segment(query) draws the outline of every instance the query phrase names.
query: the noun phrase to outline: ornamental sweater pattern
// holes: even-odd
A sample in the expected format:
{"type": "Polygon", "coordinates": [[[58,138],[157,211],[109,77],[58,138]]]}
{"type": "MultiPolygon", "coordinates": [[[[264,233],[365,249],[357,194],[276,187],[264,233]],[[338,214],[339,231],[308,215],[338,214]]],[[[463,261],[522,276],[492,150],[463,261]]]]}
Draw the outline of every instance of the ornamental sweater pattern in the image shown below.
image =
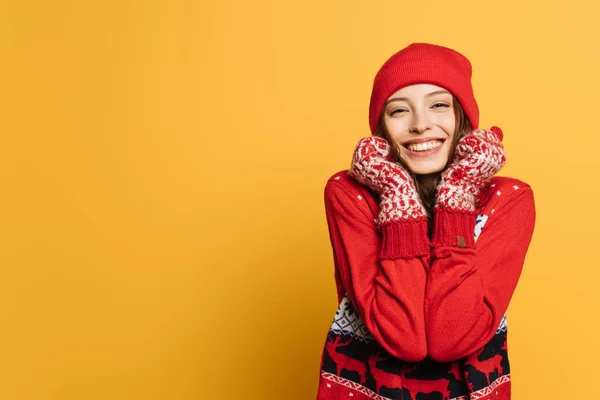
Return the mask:
{"type": "Polygon", "coordinates": [[[510,399],[511,385],[507,345],[506,311],[517,284],[535,226],[535,209],[533,193],[529,185],[517,179],[495,176],[482,192],[480,205],[475,214],[436,210],[429,233],[428,220],[403,224],[396,230],[378,230],[376,223],[379,206],[377,194],[348,176],[348,171],[340,171],[330,178],[325,187],[325,208],[334,259],[338,307],[327,335],[322,354],[317,400],[364,400],[368,399],[437,400],[467,400],[510,399]],[[457,236],[474,239],[471,247],[458,246],[457,236]],[[427,256],[418,250],[424,246],[431,249],[427,256]]]}

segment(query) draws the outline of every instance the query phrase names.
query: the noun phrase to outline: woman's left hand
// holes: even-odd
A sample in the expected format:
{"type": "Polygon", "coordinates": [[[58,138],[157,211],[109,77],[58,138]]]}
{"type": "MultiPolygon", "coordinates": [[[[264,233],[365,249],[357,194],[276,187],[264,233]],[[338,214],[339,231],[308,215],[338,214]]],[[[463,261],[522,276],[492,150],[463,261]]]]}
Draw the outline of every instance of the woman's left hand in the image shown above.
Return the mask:
{"type": "Polygon", "coordinates": [[[477,199],[480,191],[489,181],[506,163],[506,154],[502,144],[503,134],[500,128],[494,126],[489,130],[478,129],[471,132],[461,139],[457,144],[454,161],[442,175],[437,194],[436,207],[443,207],[463,211],[474,211],[477,206],[477,199]]]}

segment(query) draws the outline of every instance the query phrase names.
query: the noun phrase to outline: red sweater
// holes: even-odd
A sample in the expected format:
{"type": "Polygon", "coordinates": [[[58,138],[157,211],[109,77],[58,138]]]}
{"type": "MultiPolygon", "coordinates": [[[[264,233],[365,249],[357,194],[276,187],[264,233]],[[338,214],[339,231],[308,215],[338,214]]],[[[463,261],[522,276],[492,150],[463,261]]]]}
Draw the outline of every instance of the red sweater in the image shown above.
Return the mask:
{"type": "Polygon", "coordinates": [[[415,223],[399,223],[383,230],[377,229],[378,195],[341,171],[330,178],[325,188],[325,206],[335,265],[335,277],[339,306],[327,337],[321,361],[321,372],[318,399],[455,399],[510,399],[510,375],[507,351],[505,313],[519,278],[534,228],[535,212],[533,193],[529,185],[519,180],[505,177],[494,177],[483,193],[481,204],[475,215],[436,211],[429,230],[427,221],[415,223]]]}

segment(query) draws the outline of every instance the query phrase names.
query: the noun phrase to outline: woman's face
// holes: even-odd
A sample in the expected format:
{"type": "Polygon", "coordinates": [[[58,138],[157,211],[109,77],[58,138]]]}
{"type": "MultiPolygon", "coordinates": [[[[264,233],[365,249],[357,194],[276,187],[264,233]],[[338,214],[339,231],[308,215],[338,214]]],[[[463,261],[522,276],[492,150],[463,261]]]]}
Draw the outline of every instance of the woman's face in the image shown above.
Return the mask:
{"type": "Polygon", "coordinates": [[[400,157],[414,174],[428,174],[441,171],[447,163],[455,130],[455,119],[453,97],[451,93],[441,87],[430,84],[415,84],[400,89],[390,96],[384,106],[384,123],[391,137],[395,142],[400,144],[400,157]]]}

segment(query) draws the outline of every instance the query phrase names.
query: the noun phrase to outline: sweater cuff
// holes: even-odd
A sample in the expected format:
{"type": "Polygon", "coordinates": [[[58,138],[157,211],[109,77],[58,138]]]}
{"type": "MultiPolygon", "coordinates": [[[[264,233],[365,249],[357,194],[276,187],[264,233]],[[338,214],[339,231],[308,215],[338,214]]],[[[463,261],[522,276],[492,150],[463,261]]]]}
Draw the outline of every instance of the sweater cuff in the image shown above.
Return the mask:
{"type": "Polygon", "coordinates": [[[410,258],[429,255],[431,245],[428,236],[428,220],[426,217],[415,220],[405,221],[397,221],[381,226],[382,240],[379,257],[381,259],[387,259],[410,258]]]}
{"type": "Polygon", "coordinates": [[[437,247],[447,247],[470,248],[475,247],[474,234],[476,219],[475,213],[466,211],[452,211],[441,207],[435,209],[432,236],[432,246],[437,247]]]}

